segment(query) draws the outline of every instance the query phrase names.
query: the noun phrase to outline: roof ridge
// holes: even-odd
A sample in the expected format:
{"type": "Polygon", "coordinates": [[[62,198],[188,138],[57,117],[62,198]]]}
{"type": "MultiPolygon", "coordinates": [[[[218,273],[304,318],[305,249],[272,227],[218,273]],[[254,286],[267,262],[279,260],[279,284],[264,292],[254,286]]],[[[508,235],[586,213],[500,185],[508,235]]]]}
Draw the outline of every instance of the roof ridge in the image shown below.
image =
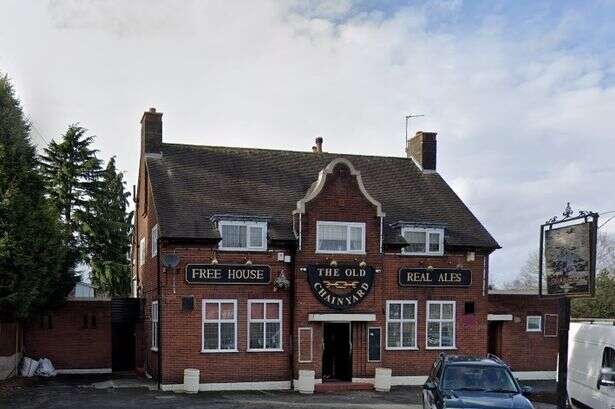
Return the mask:
{"type": "Polygon", "coordinates": [[[377,158],[408,160],[408,158],[399,156],[373,155],[334,152],[326,152],[316,153],[309,151],[302,151],[287,149],[260,148],[252,147],[225,146],[219,145],[203,145],[193,144],[171,143],[163,142],[162,146],[167,146],[188,147],[204,149],[209,148],[239,150],[253,150],[273,152],[277,152],[294,153],[308,155],[337,155],[358,157],[377,158]]]}

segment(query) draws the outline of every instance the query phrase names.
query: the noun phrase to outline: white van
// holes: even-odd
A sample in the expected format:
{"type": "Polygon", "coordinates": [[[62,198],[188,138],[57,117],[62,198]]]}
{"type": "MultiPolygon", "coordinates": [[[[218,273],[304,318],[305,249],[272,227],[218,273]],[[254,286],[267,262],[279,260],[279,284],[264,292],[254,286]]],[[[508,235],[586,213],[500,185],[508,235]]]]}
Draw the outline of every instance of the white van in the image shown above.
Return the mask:
{"type": "Polygon", "coordinates": [[[571,323],[569,335],[568,366],[567,391],[573,403],[579,402],[594,409],[615,409],[615,326],[607,325],[571,323]]]}

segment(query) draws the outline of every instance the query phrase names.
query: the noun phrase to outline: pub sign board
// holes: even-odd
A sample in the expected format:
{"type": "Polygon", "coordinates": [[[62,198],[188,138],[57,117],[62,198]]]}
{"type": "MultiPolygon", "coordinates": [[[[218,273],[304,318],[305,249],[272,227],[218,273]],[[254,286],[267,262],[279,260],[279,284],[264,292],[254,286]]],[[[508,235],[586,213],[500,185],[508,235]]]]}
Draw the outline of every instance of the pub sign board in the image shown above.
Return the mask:
{"type": "Polygon", "coordinates": [[[321,303],[331,308],[340,310],[349,308],[361,302],[369,292],[372,286],[374,277],[374,268],[369,266],[362,267],[355,265],[339,265],[334,267],[327,265],[308,265],[306,270],[309,284],[313,292],[321,303]]]}
{"type": "Polygon", "coordinates": [[[544,230],[544,255],[545,261],[544,265],[546,277],[546,295],[588,295],[592,293],[592,284],[595,268],[594,263],[595,251],[593,243],[595,224],[591,221],[578,224],[544,230]]]}
{"type": "Polygon", "coordinates": [[[467,269],[433,268],[434,269],[422,268],[414,268],[402,267],[399,271],[399,286],[422,287],[467,287],[471,285],[472,281],[472,277],[471,270],[467,269]]]}
{"type": "Polygon", "coordinates": [[[267,265],[228,264],[225,265],[219,264],[188,264],[186,267],[185,277],[187,282],[191,284],[220,284],[224,285],[231,284],[245,284],[262,285],[270,283],[271,279],[271,267],[267,265]]]}

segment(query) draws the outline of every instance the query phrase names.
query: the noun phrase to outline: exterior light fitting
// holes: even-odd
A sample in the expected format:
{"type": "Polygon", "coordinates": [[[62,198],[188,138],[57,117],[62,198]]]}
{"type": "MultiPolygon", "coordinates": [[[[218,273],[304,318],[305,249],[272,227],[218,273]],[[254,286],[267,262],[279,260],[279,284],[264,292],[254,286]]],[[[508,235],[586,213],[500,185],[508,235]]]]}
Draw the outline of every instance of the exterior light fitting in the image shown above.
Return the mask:
{"type": "Polygon", "coordinates": [[[245,264],[248,265],[252,265],[253,264],[251,260],[249,259],[248,259],[245,264]]]}
{"type": "Polygon", "coordinates": [[[211,261],[211,262],[213,265],[217,265],[219,263],[218,259],[214,256],[211,261]]]}
{"type": "Polygon", "coordinates": [[[367,265],[367,264],[364,260],[360,262],[359,265],[361,268],[365,268],[367,265]]]}
{"type": "Polygon", "coordinates": [[[332,267],[336,267],[338,263],[336,262],[338,261],[333,260],[330,262],[330,266],[332,267]]]}

